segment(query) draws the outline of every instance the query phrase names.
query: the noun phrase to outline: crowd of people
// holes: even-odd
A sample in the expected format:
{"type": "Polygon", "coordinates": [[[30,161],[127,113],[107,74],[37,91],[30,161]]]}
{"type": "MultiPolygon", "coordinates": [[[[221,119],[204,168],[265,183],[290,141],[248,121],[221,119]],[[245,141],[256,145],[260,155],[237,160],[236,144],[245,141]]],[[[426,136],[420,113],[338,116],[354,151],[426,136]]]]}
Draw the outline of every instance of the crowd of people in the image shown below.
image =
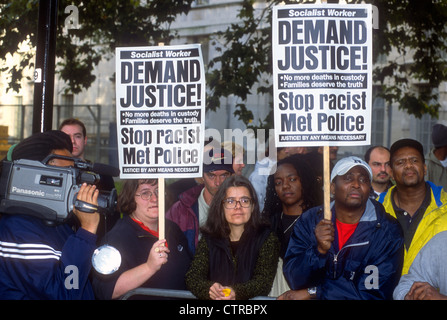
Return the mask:
{"type": "MultiPolygon", "coordinates": [[[[100,185],[83,183],[76,197],[79,206],[74,206],[71,215],[64,222],[51,223],[30,213],[32,208],[19,206],[10,212],[3,212],[0,218],[0,299],[117,299],[136,288],[187,290],[200,300],[242,300],[265,296],[283,300],[343,300],[401,299],[414,300],[447,298],[447,254],[444,243],[447,239],[447,168],[447,127],[439,124],[433,127],[432,136],[434,148],[425,157],[422,144],[413,139],[401,139],[394,142],[389,149],[384,146],[374,146],[367,150],[363,158],[352,156],[337,159],[337,147],[331,147],[330,184],[330,219],[323,213],[323,157],[320,148],[277,148],[277,161],[267,157],[257,162],[251,175],[244,176],[243,147],[226,142],[212,148],[205,146],[203,172],[200,178],[179,180],[167,186],[164,238],[159,237],[159,192],[157,179],[133,179],[122,181],[114,217],[107,221],[97,210],[99,190],[112,188],[110,177],[101,177],[100,185]],[[92,257],[100,245],[110,245],[120,253],[120,263],[113,272],[103,273],[92,267],[92,257]]],[[[60,167],[73,166],[70,156],[85,161],[86,133],[83,123],[75,119],[68,119],[56,130],[34,134],[13,146],[3,162],[23,159],[43,161],[51,154],[65,156],[52,158],[46,165],[60,167]]]]}

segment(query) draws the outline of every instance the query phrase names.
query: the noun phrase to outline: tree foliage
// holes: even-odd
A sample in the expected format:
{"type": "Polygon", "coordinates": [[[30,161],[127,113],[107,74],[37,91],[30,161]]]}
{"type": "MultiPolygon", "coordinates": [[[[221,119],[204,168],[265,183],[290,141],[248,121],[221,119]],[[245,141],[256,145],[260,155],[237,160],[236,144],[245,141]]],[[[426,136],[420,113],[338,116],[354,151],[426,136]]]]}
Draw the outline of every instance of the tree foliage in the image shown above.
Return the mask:
{"type": "MultiPolygon", "coordinates": [[[[255,14],[254,0],[244,0],[238,16],[241,22],[230,26],[223,32],[217,32],[215,41],[217,49],[223,53],[209,62],[207,84],[210,92],[207,98],[207,106],[208,110],[214,110],[220,106],[219,99],[230,95],[236,95],[241,101],[236,106],[235,115],[246,124],[248,128],[252,127],[253,115],[251,111],[247,109],[245,102],[248,95],[253,93],[253,87],[257,87],[256,94],[272,94],[272,88],[271,76],[272,72],[271,33],[271,8],[277,1],[269,1],[261,13],[255,14]]],[[[270,127],[272,122],[272,111],[266,119],[259,119],[261,124],[257,127],[270,127]]]]}
{"type": "MultiPolygon", "coordinates": [[[[440,83],[447,80],[446,52],[447,38],[445,23],[447,19],[447,1],[443,0],[424,1],[418,0],[372,0],[364,2],[377,6],[379,13],[379,29],[373,31],[373,37],[375,69],[373,75],[375,83],[381,86],[381,94],[388,103],[398,103],[400,108],[417,117],[427,114],[437,117],[440,106],[438,99],[438,88],[440,83]],[[412,80],[422,83],[423,87],[418,90],[412,85],[412,80]]],[[[281,2],[290,4],[303,3],[315,3],[315,0],[277,1],[265,1],[266,6],[261,14],[255,15],[253,8],[254,0],[244,0],[239,16],[242,22],[231,26],[219,35],[225,42],[219,45],[226,48],[221,55],[213,60],[209,67],[219,66],[211,70],[208,84],[212,93],[208,100],[209,108],[217,108],[219,104],[219,97],[233,94],[240,98],[236,115],[248,125],[253,120],[253,116],[244,103],[247,97],[256,87],[258,93],[272,92],[272,83],[264,79],[271,79],[272,70],[271,51],[271,7],[281,2]]],[[[271,114],[261,122],[261,126],[270,126],[271,114]]],[[[348,3],[355,3],[360,1],[347,0],[348,3]]],[[[337,0],[327,2],[338,3],[337,0]]]]}
{"type": "MultiPolygon", "coordinates": [[[[379,29],[374,30],[374,80],[381,88],[381,94],[388,103],[397,103],[401,109],[418,117],[427,114],[437,117],[439,108],[438,89],[440,83],[447,80],[447,29],[445,25],[447,18],[447,0],[365,0],[379,8],[379,29]],[[417,91],[412,81],[421,83],[417,91]]],[[[63,29],[65,17],[64,8],[72,2],[65,0],[59,0],[59,16],[56,54],[58,58],[57,72],[67,84],[67,91],[78,93],[87,88],[95,81],[93,70],[101,59],[111,57],[116,46],[154,45],[160,42],[168,43],[174,35],[168,29],[178,13],[188,13],[193,0],[91,0],[78,2],[80,28],[64,34],[63,29]]],[[[243,0],[238,16],[240,22],[231,25],[224,31],[216,34],[214,44],[220,54],[210,62],[207,74],[208,95],[207,106],[210,111],[220,107],[220,98],[232,95],[239,98],[235,114],[250,127],[253,120],[253,113],[245,106],[249,94],[272,94],[271,7],[279,3],[312,3],[316,0],[267,0],[263,1],[243,0]]],[[[9,54],[18,53],[22,56],[18,65],[0,68],[9,75],[9,88],[18,92],[24,69],[33,67],[33,52],[19,50],[19,45],[26,41],[32,46],[36,46],[36,30],[38,18],[38,0],[0,0],[0,60],[9,54]]],[[[272,113],[265,119],[259,119],[260,126],[271,127],[272,113]]],[[[352,3],[359,0],[347,0],[352,3]]],[[[333,3],[338,0],[328,0],[333,3]]]]}
{"type": "MultiPolygon", "coordinates": [[[[64,11],[68,5],[73,5],[72,1],[64,0],[58,0],[58,24],[56,46],[57,70],[60,76],[67,84],[66,90],[76,94],[89,87],[96,80],[93,71],[95,66],[104,58],[110,58],[116,46],[131,46],[154,45],[160,42],[169,43],[173,36],[168,27],[179,13],[188,13],[193,0],[165,0],[161,1],[153,0],[142,1],[136,0],[99,0],[79,1],[75,4],[79,13],[79,29],[64,30],[65,19],[69,16],[64,11]]],[[[27,42],[31,47],[36,47],[39,0],[0,0],[0,58],[1,72],[7,72],[9,76],[9,90],[19,91],[23,72],[27,68],[33,68],[35,58],[32,51],[21,52],[20,45],[27,42]],[[4,63],[7,56],[16,53],[21,54],[20,64],[7,68],[4,63]]]]}
{"type": "Polygon", "coordinates": [[[382,64],[377,64],[374,73],[374,79],[382,85],[383,96],[391,103],[397,102],[400,108],[417,117],[427,114],[437,117],[440,106],[438,99],[438,88],[440,83],[447,80],[447,29],[445,25],[447,18],[447,1],[443,0],[422,1],[412,0],[401,1],[389,0],[377,0],[373,2],[378,8],[380,16],[379,23],[379,28],[375,33],[374,45],[375,57],[386,56],[386,62],[382,64]],[[411,79],[418,81],[425,87],[416,91],[411,84],[411,79]]]}

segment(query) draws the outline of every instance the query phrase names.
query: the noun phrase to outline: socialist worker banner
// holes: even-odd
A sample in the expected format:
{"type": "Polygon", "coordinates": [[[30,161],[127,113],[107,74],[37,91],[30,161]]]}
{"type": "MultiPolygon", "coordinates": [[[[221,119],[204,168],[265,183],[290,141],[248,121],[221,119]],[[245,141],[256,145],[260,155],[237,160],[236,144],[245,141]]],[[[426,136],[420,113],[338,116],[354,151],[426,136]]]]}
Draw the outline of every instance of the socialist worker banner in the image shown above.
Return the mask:
{"type": "Polygon", "coordinates": [[[120,177],[125,179],[138,178],[169,178],[202,177],[205,104],[205,81],[203,61],[200,44],[192,45],[144,47],[122,47],[116,49],[116,108],[119,160],[121,173],[120,177]]]}
{"type": "Polygon", "coordinates": [[[372,81],[372,5],[323,5],[278,5],[273,8],[272,36],[273,40],[274,120],[276,142],[278,147],[295,146],[334,146],[369,145],[371,137],[372,81]]]}

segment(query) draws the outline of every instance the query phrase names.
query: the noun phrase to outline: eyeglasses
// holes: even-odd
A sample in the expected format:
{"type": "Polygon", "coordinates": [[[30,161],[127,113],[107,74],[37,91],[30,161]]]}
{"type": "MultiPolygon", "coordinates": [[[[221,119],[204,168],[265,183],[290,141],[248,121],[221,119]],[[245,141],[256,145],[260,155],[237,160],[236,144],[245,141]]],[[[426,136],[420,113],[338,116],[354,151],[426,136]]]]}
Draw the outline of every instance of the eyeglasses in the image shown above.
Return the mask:
{"type": "Polygon", "coordinates": [[[155,189],[153,193],[151,191],[147,190],[144,191],[139,194],[135,194],[135,196],[142,196],[140,197],[144,200],[148,200],[152,198],[152,195],[156,195],[154,196],[158,197],[158,189],[159,188],[155,189]]]}
{"type": "Polygon", "coordinates": [[[233,199],[235,198],[228,198],[224,200],[223,199],[223,204],[226,209],[232,209],[236,208],[238,203],[239,203],[242,208],[246,208],[250,207],[252,202],[251,198],[245,197],[244,197],[239,200],[233,199]]]}

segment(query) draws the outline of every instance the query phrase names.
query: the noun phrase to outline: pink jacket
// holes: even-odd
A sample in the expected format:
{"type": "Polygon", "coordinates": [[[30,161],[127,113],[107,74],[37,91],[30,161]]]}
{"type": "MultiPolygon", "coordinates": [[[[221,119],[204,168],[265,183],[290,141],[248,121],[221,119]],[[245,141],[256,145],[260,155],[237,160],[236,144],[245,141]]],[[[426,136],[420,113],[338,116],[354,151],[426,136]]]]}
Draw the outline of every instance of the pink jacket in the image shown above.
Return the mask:
{"type": "Polygon", "coordinates": [[[189,248],[191,253],[195,254],[195,249],[198,243],[199,228],[198,211],[198,199],[204,186],[203,184],[192,187],[180,194],[178,202],[177,200],[166,213],[166,218],[176,223],[184,233],[187,239],[189,248]]]}

